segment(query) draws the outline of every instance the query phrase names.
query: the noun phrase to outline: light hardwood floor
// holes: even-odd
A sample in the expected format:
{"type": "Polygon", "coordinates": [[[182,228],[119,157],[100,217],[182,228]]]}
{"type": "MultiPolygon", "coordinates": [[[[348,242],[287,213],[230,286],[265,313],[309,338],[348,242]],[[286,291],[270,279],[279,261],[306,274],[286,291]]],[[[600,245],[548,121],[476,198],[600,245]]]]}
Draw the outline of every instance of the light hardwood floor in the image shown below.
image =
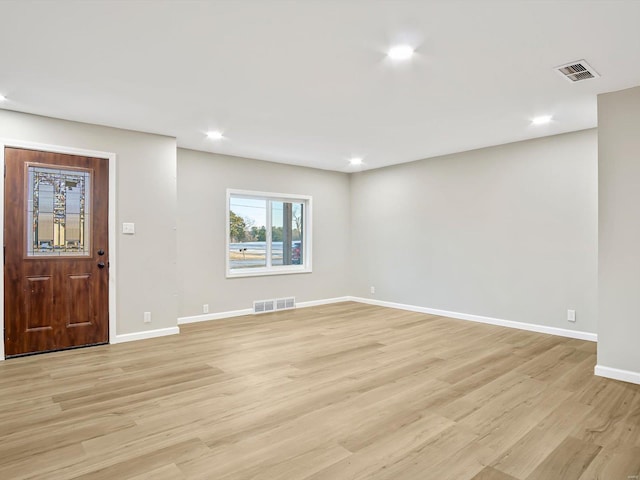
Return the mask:
{"type": "Polygon", "coordinates": [[[252,479],[315,480],[366,479],[583,480],[587,479],[626,480],[640,474],[640,386],[593,376],[596,347],[594,343],[354,303],[345,303],[183,326],[179,336],[16,359],[0,363],[0,479],[252,479]]]}

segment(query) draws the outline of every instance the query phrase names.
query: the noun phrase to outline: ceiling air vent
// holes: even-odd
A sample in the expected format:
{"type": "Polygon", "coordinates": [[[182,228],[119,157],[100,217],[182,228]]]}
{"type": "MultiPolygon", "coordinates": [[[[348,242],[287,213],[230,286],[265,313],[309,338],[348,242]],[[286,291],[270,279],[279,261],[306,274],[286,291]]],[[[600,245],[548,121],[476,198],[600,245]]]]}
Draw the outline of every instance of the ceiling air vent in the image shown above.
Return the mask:
{"type": "Polygon", "coordinates": [[[579,60],[555,68],[562,76],[571,82],[576,82],[593,78],[598,78],[600,75],[584,60],[579,60]]]}

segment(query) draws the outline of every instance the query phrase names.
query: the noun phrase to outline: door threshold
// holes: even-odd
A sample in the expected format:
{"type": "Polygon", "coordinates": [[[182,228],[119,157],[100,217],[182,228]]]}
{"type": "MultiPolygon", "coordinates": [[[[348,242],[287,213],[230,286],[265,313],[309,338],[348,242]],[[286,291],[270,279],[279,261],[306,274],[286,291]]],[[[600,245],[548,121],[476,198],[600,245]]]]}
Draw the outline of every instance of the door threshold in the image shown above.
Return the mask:
{"type": "Polygon", "coordinates": [[[33,352],[11,355],[6,355],[5,359],[9,359],[25,357],[38,355],[57,352],[72,350],[104,345],[108,345],[108,342],[99,342],[101,343],[96,343],[77,346],[73,346],[57,349],[48,350],[33,352]]]}

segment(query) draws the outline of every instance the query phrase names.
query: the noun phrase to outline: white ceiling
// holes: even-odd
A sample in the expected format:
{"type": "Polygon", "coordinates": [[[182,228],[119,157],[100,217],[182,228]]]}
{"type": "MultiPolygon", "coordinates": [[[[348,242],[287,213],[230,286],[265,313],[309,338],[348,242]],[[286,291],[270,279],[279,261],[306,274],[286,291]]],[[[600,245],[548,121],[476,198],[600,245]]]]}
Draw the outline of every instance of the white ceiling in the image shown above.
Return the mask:
{"type": "Polygon", "coordinates": [[[347,159],[361,155],[366,169],[509,142],[597,126],[596,94],[640,85],[640,1],[553,1],[299,0],[173,1],[83,1],[0,1],[0,93],[7,97],[1,108],[173,136],[181,147],[341,171],[352,171],[347,159]],[[552,67],[584,58],[602,77],[574,84],[562,78],[552,67]],[[392,63],[384,54],[395,43],[409,43],[416,47],[416,56],[408,63],[392,63]],[[551,125],[533,127],[530,118],[544,114],[554,115],[551,125]],[[222,130],[226,138],[217,142],[206,138],[206,130],[222,130]]]}

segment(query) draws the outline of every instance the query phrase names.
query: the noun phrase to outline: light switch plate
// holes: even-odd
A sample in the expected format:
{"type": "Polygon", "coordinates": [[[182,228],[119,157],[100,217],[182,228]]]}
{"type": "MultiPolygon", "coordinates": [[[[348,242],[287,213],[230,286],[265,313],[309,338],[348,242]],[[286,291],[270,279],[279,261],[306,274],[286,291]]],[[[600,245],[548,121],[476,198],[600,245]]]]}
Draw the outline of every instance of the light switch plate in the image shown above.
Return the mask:
{"type": "Polygon", "coordinates": [[[122,233],[125,234],[135,234],[135,224],[133,223],[123,223],[122,226],[122,233]]]}

